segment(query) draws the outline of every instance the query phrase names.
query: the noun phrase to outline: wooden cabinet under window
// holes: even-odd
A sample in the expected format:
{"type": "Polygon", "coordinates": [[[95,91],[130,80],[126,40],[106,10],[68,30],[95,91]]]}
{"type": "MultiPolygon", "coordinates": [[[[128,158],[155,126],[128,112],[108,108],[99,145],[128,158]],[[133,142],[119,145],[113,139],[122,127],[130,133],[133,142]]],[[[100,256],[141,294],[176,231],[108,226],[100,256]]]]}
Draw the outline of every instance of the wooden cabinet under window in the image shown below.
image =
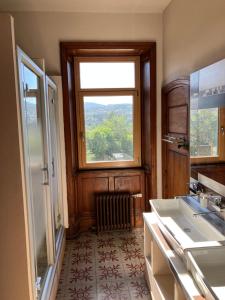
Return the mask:
{"type": "Polygon", "coordinates": [[[80,228],[81,230],[90,228],[95,225],[95,194],[101,192],[110,192],[127,191],[133,194],[141,194],[143,197],[138,197],[133,200],[134,201],[132,209],[132,217],[133,225],[137,226],[141,226],[143,223],[142,214],[145,210],[145,205],[144,172],[141,170],[126,170],[128,171],[110,170],[111,171],[105,170],[107,171],[87,171],[81,172],[77,175],[78,183],[78,197],[83,200],[78,202],[78,207],[80,223],[80,228]]]}

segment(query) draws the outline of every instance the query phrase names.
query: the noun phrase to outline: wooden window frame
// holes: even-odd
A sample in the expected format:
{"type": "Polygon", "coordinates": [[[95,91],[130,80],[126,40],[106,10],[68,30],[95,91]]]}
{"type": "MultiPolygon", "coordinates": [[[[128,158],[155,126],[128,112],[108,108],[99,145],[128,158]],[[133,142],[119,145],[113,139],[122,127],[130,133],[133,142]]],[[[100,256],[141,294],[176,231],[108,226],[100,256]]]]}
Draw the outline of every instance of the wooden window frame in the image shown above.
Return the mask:
{"type": "MultiPolygon", "coordinates": [[[[113,171],[109,169],[97,170],[83,170],[79,168],[78,159],[78,148],[77,141],[78,133],[76,123],[76,96],[74,66],[74,57],[123,56],[140,56],[141,116],[141,167],[131,168],[122,168],[114,169],[116,176],[127,176],[127,174],[133,174],[137,172],[144,172],[142,189],[144,206],[146,211],[150,210],[149,199],[157,198],[157,139],[156,130],[157,132],[156,111],[157,72],[156,63],[156,41],[80,41],[60,41],[60,51],[63,98],[64,126],[65,140],[67,193],[69,217],[69,228],[67,232],[68,237],[72,238],[80,231],[82,210],[81,212],[81,204],[84,200],[79,187],[80,184],[79,179],[84,174],[95,176],[97,175],[103,177],[107,174],[110,176],[113,171]]],[[[109,176],[109,189],[112,190],[114,186],[113,179],[109,176]]],[[[87,205],[87,209],[90,211],[91,206],[87,205]]]]}
{"type": "Polygon", "coordinates": [[[74,59],[74,69],[76,74],[75,79],[76,97],[78,101],[76,101],[77,123],[78,133],[78,160],[80,169],[95,169],[114,168],[118,168],[141,167],[141,135],[140,104],[140,58],[136,56],[131,56],[129,57],[80,57],[74,59]],[[133,160],[110,161],[88,162],[86,160],[86,146],[85,131],[84,112],[83,97],[88,96],[124,96],[130,96],[129,95],[133,96],[133,160]],[[79,66],[80,62],[135,62],[135,88],[89,88],[85,89],[81,88],[80,79],[80,71],[79,66]]]}
{"type": "Polygon", "coordinates": [[[190,157],[191,163],[191,164],[195,165],[200,164],[213,163],[220,162],[224,162],[225,160],[225,137],[222,132],[221,129],[222,127],[225,128],[225,108],[219,108],[219,114],[218,112],[219,117],[218,126],[218,156],[204,156],[190,157]]]}

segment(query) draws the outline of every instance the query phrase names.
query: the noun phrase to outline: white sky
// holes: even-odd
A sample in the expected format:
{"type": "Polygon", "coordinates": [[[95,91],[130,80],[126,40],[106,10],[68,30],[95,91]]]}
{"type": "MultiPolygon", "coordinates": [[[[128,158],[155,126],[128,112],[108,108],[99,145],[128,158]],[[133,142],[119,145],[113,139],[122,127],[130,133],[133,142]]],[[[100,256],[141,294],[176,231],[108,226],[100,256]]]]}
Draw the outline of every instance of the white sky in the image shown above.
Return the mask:
{"type": "Polygon", "coordinates": [[[135,88],[135,62],[80,62],[79,66],[80,68],[80,75],[81,87],[82,89],[99,88],[135,88]]]}
{"type": "Polygon", "coordinates": [[[199,87],[200,91],[208,89],[217,87],[223,85],[225,85],[225,59],[221,61],[220,61],[205,68],[200,70],[199,87]]]}

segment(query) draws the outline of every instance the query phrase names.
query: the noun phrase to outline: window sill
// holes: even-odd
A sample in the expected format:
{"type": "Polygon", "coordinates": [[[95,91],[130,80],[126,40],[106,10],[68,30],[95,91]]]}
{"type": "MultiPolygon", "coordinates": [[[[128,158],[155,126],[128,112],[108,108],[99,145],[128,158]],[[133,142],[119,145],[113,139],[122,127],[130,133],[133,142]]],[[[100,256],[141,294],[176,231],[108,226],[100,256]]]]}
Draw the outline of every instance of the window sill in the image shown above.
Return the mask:
{"type": "Polygon", "coordinates": [[[119,173],[124,171],[129,172],[144,172],[146,171],[144,167],[140,166],[136,166],[138,167],[123,167],[105,168],[81,168],[75,171],[74,170],[73,176],[76,176],[80,174],[93,172],[96,173],[100,173],[105,172],[114,173],[118,172],[119,173]]]}

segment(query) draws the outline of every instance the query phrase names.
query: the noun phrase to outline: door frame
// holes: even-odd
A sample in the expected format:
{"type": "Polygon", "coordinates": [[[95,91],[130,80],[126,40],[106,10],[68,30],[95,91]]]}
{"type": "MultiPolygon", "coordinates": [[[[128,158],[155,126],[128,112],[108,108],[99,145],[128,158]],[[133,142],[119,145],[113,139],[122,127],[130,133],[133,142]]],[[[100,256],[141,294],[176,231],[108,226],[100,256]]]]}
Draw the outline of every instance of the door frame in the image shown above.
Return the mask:
{"type": "MultiPolygon", "coordinates": [[[[60,121],[58,117],[58,101],[57,90],[57,86],[53,80],[48,76],[46,74],[45,78],[46,82],[46,98],[47,108],[49,123],[48,130],[49,128],[49,142],[50,140],[49,149],[51,153],[50,156],[51,163],[52,161],[52,151],[51,136],[52,120],[50,117],[51,103],[51,99],[49,99],[48,90],[49,87],[53,89],[54,93],[54,116],[55,124],[53,124],[53,127],[55,127],[56,133],[56,142],[55,140],[57,147],[57,160],[54,165],[54,168],[57,169],[58,194],[60,198],[60,202],[61,220],[61,227],[64,225],[66,228],[65,219],[65,214],[63,196],[62,180],[62,176],[61,153],[60,154],[61,148],[59,134],[60,129],[59,128],[59,123],[60,121]]],[[[54,204],[53,207],[53,219],[55,218],[54,211],[54,204]]],[[[60,238],[58,234],[55,238],[56,239],[60,238]]],[[[50,184],[50,189],[54,185],[50,184]]],[[[53,178],[52,177],[49,173],[49,178],[53,178]]],[[[52,170],[51,175],[53,171],[53,167],[52,166],[52,170]]],[[[52,205],[54,201],[52,198],[52,205]]],[[[59,231],[60,233],[60,228],[59,231]]]]}

